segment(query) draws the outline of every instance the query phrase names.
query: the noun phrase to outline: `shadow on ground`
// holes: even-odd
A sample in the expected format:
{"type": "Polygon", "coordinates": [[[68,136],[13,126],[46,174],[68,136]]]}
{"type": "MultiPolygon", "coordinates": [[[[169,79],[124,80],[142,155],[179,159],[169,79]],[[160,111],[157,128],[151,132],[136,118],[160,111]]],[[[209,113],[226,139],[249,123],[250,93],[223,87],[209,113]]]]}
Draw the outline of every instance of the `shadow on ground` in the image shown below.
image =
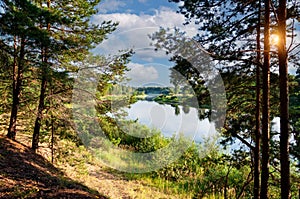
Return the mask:
{"type": "Polygon", "coordinates": [[[13,198],[11,199],[20,198],[60,198],[69,199],[78,198],[82,199],[87,198],[95,198],[106,199],[107,197],[100,195],[96,190],[92,190],[87,187],[64,176],[64,174],[41,156],[33,153],[28,147],[18,142],[9,140],[3,136],[0,136],[0,198],[13,198]]]}

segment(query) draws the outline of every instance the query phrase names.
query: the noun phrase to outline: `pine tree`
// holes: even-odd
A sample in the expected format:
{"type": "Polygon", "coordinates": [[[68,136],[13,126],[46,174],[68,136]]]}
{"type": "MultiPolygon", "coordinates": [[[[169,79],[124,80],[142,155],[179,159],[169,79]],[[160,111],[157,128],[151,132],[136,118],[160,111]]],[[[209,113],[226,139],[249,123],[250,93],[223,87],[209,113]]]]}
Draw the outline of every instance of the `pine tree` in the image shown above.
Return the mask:
{"type": "Polygon", "coordinates": [[[281,170],[280,175],[281,173],[281,199],[290,199],[290,168],[289,145],[289,137],[290,133],[289,124],[289,97],[288,74],[288,54],[286,46],[287,24],[287,0],[279,0],[278,19],[278,33],[280,40],[278,46],[279,73],[280,83],[280,162],[281,170]]]}
{"type": "Polygon", "coordinates": [[[89,1],[52,1],[48,0],[48,1],[40,4],[41,7],[45,6],[45,9],[53,13],[57,12],[60,17],[59,21],[46,21],[44,24],[40,22],[42,24],[41,29],[45,29],[53,39],[48,45],[42,45],[41,50],[42,59],[41,72],[42,79],[41,82],[40,97],[32,141],[32,149],[35,151],[38,147],[41,124],[45,107],[45,101],[47,94],[47,84],[53,78],[51,75],[51,70],[55,70],[59,68],[64,71],[75,71],[77,68],[75,63],[82,61],[89,52],[89,50],[106,38],[105,35],[113,31],[116,25],[110,22],[104,22],[100,25],[89,24],[91,15],[96,13],[95,7],[99,2],[99,0],[89,1]]]}
{"type": "Polygon", "coordinates": [[[269,181],[268,183],[269,177],[269,166],[270,152],[269,148],[270,144],[270,22],[271,24],[270,15],[270,8],[271,4],[270,0],[264,0],[264,7],[265,11],[264,16],[264,51],[263,76],[263,91],[262,114],[262,158],[261,181],[261,192],[260,194],[261,198],[269,198],[268,191],[269,181]]]}
{"type": "Polygon", "coordinates": [[[45,37],[45,32],[38,30],[35,26],[40,15],[47,15],[45,11],[40,9],[26,0],[22,1],[14,0],[16,1],[2,1],[2,7],[3,11],[0,18],[1,28],[0,27],[1,37],[2,43],[7,52],[12,58],[12,102],[11,113],[7,136],[12,139],[15,139],[17,128],[17,119],[18,111],[20,104],[20,96],[22,88],[23,82],[23,78],[24,74],[29,68],[30,62],[34,61],[32,55],[37,43],[39,43],[41,39],[45,37]]]}

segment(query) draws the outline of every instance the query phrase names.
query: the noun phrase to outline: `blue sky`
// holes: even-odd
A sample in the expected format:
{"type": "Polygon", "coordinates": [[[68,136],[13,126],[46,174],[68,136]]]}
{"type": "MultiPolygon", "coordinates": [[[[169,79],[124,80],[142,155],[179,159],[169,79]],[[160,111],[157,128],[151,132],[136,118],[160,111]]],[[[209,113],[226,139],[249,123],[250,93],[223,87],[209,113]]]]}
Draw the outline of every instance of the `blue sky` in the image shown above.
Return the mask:
{"type": "Polygon", "coordinates": [[[194,25],[182,26],[185,20],[183,15],[176,13],[178,4],[170,3],[166,0],[104,0],[97,6],[99,13],[91,18],[93,23],[100,23],[105,20],[111,20],[120,24],[117,29],[113,34],[109,35],[107,40],[97,47],[94,51],[100,54],[116,54],[120,50],[133,49],[135,52],[131,62],[128,66],[132,70],[126,74],[131,80],[129,85],[137,86],[141,86],[149,84],[158,84],[164,86],[169,86],[169,68],[174,64],[168,61],[169,57],[162,51],[155,52],[153,47],[150,45],[151,41],[148,36],[158,31],[160,27],[169,28],[179,27],[182,30],[187,32],[190,37],[196,34],[197,29],[194,25]]]}
{"type": "MultiPolygon", "coordinates": [[[[168,0],[102,0],[100,4],[97,7],[100,12],[92,17],[92,23],[100,23],[104,21],[111,20],[115,22],[119,22],[119,26],[115,32],[108,36],[108,40],[105,41],[93,51],[102,55],[117,54],[121,50],[132,49],[136,52],[128,66],[132,70],[126,74],[131,80],[130,85],[137,86],[141,86],[149,84],[158,84],[164,86],[169,86],[169,68],[174,64],[168,61],[171,56],[166,56],[165,52],[161,51],[155,52],[153,47],[150,45],[151,41],[147,35],[152,34],[157,31],[159,27],[170,28],[177,27],[186,32],[188,37],[192,37],[198,33],[196,25],[191,24],[185,27],[183,24],[185,20],[183,15],[176,13],[178,8],[178,4],[168,2],[168,0]]],[[[290,72],[294,72],[295,68],[290,67],[290,72]]],[[[299,33],[295,41],[299,41],[300,35],[299,33]]]]}
{"type": "Polygon", "coordinates": [[[98,7],[98,8],[101,14],[102,13],[108,14],[122,12],[120,13],[126,12],[124,13],[138,14],[138,15],[142,13],[147,14],[154,14],[156,9],[157,10],[163,7],[167,7],[176,10],[177,6],[175,3],[171,3],[166,0],[102,0],[98,7]]]}

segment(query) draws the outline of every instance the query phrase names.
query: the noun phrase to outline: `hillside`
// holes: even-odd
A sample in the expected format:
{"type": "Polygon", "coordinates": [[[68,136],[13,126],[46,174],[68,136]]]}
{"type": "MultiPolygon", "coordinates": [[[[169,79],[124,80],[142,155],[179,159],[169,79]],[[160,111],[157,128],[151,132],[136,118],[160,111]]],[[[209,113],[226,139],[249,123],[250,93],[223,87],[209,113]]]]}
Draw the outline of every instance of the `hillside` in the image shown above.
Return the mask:
{"type": "MultiPolygon", "coordinates": [[[[9,140],[4,135],[0,133],[0,198],[9,198],[13,199],[18,198],[60,198],[66,199],[81,198],[79,199],[91,198],[106,199],[104,198],[119,199],[129,199],[133,198],[142,199],[154,198],[167,199],[190,198],[186,196],[175,194],[170,187],[159,188],[146,180],[136,179],[105,167],[99,162],[95,160],[91,162],[87,162],[82,165],[71,164],[67,161],[62,165],[53,165],[41,155],[32,153],[31,149],[25,145],[29,143],[28,137],[23,134],[19,134],[16,141],[9,140]],[[83,170],[88,170],[88,172],[83,172],[83,170]]],[[[77,152],[70,157],[78,156],[78,158],[85,155],[77,152]]],[[[43,154],[42,150],[38,152],[43,154]]]]}
{"type": "Polygon", "coordinates": [[[40,155],[32,153],[28,147],[18,142],[6,139],[4,136],[0,135],[0,198],[102,198],[100,199],[108,198],[101,195],[96,191],[89,188],[69,178],[65,177],[63,172],[56,168],[52,165],[40,155]]]}

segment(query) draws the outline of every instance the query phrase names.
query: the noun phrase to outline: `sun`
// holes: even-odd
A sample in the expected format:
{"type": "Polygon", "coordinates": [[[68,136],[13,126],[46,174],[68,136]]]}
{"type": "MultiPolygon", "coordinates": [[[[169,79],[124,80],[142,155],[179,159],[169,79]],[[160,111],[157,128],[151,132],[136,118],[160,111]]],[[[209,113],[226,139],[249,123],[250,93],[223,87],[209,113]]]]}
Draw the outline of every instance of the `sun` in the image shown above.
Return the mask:
{"type": "Polygon", "coordinates": [[[280,39],[279,35],[275,34],[272,34],[271,37],[270,42],[271,40],[271,45],[278,45],[280,41],[280,39]]]}

